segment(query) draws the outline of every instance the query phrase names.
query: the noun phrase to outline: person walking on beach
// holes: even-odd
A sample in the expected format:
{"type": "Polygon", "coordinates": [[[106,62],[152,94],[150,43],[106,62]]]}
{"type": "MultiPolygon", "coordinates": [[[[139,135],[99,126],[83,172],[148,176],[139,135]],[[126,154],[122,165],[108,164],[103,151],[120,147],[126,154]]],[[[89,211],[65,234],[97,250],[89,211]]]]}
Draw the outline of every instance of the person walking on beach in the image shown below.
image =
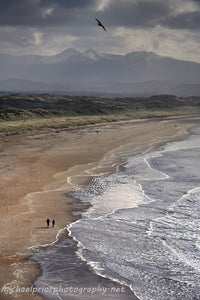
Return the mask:
{"type": "Polygon", "coordinates": [[[47,225],[48,228],[50,223],[49,217],[46,221],[47,225]]]}
{"type": "Polygon", "coordinates": [[[53,218],[52,223],[52,227],[56,226],[55,225],[55,220],[53,218]]]}

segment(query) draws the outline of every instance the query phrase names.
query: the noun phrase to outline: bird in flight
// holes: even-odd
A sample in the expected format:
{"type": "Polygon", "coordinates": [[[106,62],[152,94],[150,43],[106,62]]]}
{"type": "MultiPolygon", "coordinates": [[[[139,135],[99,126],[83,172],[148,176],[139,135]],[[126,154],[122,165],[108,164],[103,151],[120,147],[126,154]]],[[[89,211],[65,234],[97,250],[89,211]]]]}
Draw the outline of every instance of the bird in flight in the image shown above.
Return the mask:
{"type": "Polygon", "coordinates": [[[97,21],[99,26],[101,26],[106,32],[107,30],[106,29],[100,21],[95,17],[96,21],[97,21]]]}

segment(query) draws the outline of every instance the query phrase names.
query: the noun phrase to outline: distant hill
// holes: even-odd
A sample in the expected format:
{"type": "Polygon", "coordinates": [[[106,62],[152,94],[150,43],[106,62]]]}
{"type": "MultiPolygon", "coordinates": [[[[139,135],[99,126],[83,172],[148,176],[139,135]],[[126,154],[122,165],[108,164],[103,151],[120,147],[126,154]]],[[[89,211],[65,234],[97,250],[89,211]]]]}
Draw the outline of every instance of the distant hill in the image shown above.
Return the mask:
{"type": "Polygon", "coordinates": [[[10,118],[19,119],[25,117],[27,118],[40,116],[68,116],[91,115],[102,115],[111,114],[134,113],[144,111],[170,111],[174,113],[178,110],[188,107],[193,107],[195,112],[199,111],[200,107],[200,97],[179,97],[171,95],[157,95],[149,97],[113,97],[83,96],[58,95],[48,94],[14,94],[12,95],[5,95],[0,97],[0,119],[5,120],[10,118]]]}
{"type": "Polygon", "coordinates": [[[117,55],[105,53],[101,54],[97,53],[92,49],[81,52],[74,49],[68,49],[58,54],[51,56],[28,55],[22,56],[13,56],[5,54],[0,54],[0,91],[32,92],[48,92],[52,91],[56,92],[75,92],[92,93],[90,92],[134,95],[173,94],[185,96],[194,95],[200,96],[200,64],[188,61],[183,61],[168,57],[163,57],[151,52],[134,52],[123,55],[117,55]]]}
{"type": "MultiPolygon", "coordinates": [[[[187,117],[191,118],[199,117],[200,107],[200,97],[179,97],[171,95],[159,95],[148,97],[113,97],[91,96],[54,95],[45,93],[41,94],[24,94],[5,95],[0,97],[0,134],[15,134],[21,132],[44,130],[48,129],[59,130],[100,123],[132,120],[157,118],[164,121],[167,118],[187,117]]],[[[165,121],[162,125],[165,126],[165,121]]]]}

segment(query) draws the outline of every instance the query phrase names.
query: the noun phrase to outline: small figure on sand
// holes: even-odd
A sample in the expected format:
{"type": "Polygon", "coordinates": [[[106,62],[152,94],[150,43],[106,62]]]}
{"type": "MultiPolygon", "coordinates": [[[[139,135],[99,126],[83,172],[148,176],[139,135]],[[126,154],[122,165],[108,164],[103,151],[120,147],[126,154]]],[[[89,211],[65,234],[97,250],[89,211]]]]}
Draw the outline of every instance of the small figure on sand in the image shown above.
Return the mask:
{"type": "Polygon", "coordinates": [[[50,223],[49,217],[46,221],[47,225],[48,228],[50,223]]]}
{"type": "Polygon", "coordinates": [[[52,223],[52,227],[56,226],[55,225],[55,220],[53,218],[52,223]]]}

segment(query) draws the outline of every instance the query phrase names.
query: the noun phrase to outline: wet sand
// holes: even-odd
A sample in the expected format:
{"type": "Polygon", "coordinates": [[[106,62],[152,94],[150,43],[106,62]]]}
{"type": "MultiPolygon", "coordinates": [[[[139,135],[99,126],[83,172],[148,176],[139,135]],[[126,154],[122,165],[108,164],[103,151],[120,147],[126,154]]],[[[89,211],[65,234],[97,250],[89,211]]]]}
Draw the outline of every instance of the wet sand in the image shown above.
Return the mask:
{"type": "MultiPolygon", "coordinates": [[[[123,122],[94,126],[89,126],[75,130],[55,132],[49,131],[36,133],[5,136],[0,136],[0,148],[1,152],[0,161],[1,166],[0,175],[0,216],[1,220],[0,231],[0,266],[1,270],[0,279],[0,292],[3,287],[30,287],[35,278],[39,275],[41,271],[37,263],[26,258],[34,252],[66,236],[66,226],[78,218],[72,211],[79,211],[88,207],[81,205],[73,205],[79,201],[68,197],[69,192],[82,186],[94,174],[109,172],[118,165],[119,161],[123,157],[139,153],[153,149],[168,140],[174,139],[186,133],[185,129],[193,125],[193,121],[179,120],[153,121],[123,122]],[[114,158],[118,163],[102,164],[108,154],[114,154],[114,158]],[[47,228],[46,223],[47,218],[56,220],[56,227],[47,228]]],[[[15,296],[22,300],[34,299],[39,300],[41,296],[28,293],[7,295],[0,293],[0,299],[11,299],[15,296]]],[[[117,296],[110,295],[109,299],[117,296]]],[[[95,295],[95,299],[101,296],[95,295]]]]}

